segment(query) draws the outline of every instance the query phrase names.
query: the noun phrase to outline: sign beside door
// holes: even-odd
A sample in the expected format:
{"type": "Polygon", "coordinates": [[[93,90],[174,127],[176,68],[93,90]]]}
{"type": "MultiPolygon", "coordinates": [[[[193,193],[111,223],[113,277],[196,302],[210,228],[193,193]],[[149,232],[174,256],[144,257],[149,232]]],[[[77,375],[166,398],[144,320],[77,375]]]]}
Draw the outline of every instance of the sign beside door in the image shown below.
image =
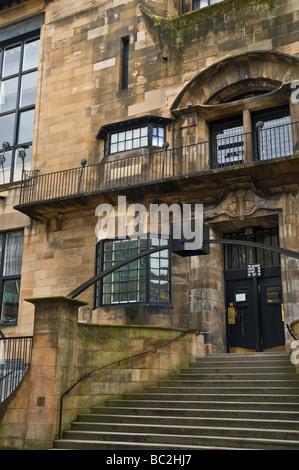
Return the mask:
{"type": "Polygon", "coordinates": [[[249,278],[254,277],[261,277],[261,265],[259,264],[251,264],[247,265],[247,275],[249,278]]]}

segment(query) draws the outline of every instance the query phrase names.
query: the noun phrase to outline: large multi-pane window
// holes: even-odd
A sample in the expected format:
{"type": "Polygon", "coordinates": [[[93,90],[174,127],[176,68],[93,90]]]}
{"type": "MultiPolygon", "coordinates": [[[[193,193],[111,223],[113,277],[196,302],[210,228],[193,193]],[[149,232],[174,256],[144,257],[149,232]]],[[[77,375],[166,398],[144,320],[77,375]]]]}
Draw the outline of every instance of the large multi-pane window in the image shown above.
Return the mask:
{"type": "Polygon", "coordinates": [[[215,168],[236,165],[244,163],[246,149],[252,149],[253,155],[253,159],[257,161],[278,158],[293,155],[292,128],[289,106],[269,110],[262,111],[252,114],[252,132],[244,132],[243,120],[242,116],[212,123],[211,130],[212,166],[215,168]]]}
{"type": "Polygon", "coordinates": [[[9,44],[0,46],[0,184],[21,180],[23,171],[30,168],[33,134],[37,80],[37,74],[39,51],[39,37],[32,37],[9,44]]]}
{"type": "MultiPolygon", "coordinates": [[[[165,249],[149,256],[140,258],[125,265],[104,278],[96,287],[96,297],[95,301],[96,307],[108,305],[139,303],[170,303],[170,283],[169,250],[165,249]]],[[[98,273],[107,269],[119,262],[150,248],[166,245],[168,241],[160,238],[149,238],[139,239],[126,239],[104,240],[97,245],[97,271],[98,273]]]]}
{"type": "MultiPolygon", "coordinates": [[[[257,263],[264,267],[280,266],[280,257],[278,253],[271,251],[244,245],[241,245],[237,244],[231,244],[225,245],[225,254],[226,270],[237,270],[246,269],[248,264],[253,264],[257,263]]],[[[246,242],[252,242],[269,245],[279,246],[278,228],[272,228],[266,229],[260,228],[254,228],[242,231],[237,233],[233,233],[225,235],[224,238],[231,241],[238,240],[246,242]]]]}
{"type": "Polygon", "coordinates": [[[1,278],[0,287],[1,311],[0,316],[0,324],[3,325],[17,324],[19,302],[20,286],[23,248],[23,231],[13,231],[15,232],[0,233],[0,274],[1,278]]]}

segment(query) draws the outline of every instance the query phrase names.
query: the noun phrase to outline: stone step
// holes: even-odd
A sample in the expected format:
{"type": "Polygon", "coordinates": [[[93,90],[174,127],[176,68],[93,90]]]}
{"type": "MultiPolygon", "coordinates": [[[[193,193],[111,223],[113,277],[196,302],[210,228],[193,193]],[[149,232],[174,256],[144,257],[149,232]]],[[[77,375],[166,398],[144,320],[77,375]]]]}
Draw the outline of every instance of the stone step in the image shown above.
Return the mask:
{"type": "Polygon", "coordinates": [[[210,362],[213,360],[225,360],[230,362],[235,360],[238,361],[256,361],[263,360],[261,361],[268,360],[277,360],[282,359],[290,360],[289,352],[282,351],[280,352],[259,352],[261,353],[253,352],[227,353],[213,353],[208,356],[202,357],[197,357],[194,362],[202,362],[206,361],[210,362]]]}
{"type": "MultiPolygon", "coordinates": [[[[85,422],[77,421],[72,424],[72,431],[81,432],[113,432],[145,433],[156,434],[169,434],[202,436],[203,435],[208,436],[243,437],[270,439],[289,440],[295,440],[299,441],[299,430],[279,429],[270,429],[243,426],[239,427],[227,426],[223,426],[220,430],[219,426],[213,426],[211,423],[207,426],[192,426],[184,424],[179,427],[177,425],[169,424],[128,423],[103,423],[85,422]]],[[[65,437],[68,438],[68,433],[65,433],[65,437]]],[[[83,439],[86,434],[83,434],[83,439]]]]}
{"type": "Polygon", "coordinates": [[[128,442],[154,444],[162,444],[186,446],[202,446],[215,445],[224,447],[245,448],[251,448],[269,450],[282,450],[286,449],[291,450],[298,450],[298,440],[292,440],[260,438],[232,437],[218,436],[196,435],[166,434],[158,434],[146,432],[145,433],[125,432],[111,432],[105,431],[101,432],[81,431],[75,431],[71,430],[64,433],[64,439],[68,440],[85,441],[95,441],[99,442],[104,441],[123,442],[124,440],[128,442]]]}
{"type": "Polygon", "coordinates": [[[171,374],[169,377],[170,380],[202,380],[234,380],[245,380],[249,381],[262,380],[282,380],[286,381],[291,380],[295,380],[299,381],[299,377],[295,374],[287,372],[279,372],[275,373],[271,372],[241,372],[237,373],[231,372],[224,373],[220,371],[219,372],[211,370],[213,371],[199,372],[200,371],[189,372],[183,372],[179,374],[171,374]]]}
{"type": "Polygon", "coordinates": [[[245,402],[252,401],[261,403],[270,402],[278,403],[279,402],[298,403],[298,394],[290,395],[292,394],[287,395],[287,399],[285,394],[269,394],[265,393],[257,394],[249,394],[244,392],[241,394],[233,393],[235,394],[207,393],[197,393],[199,392],[184,393],[186,392],[176,393],[170,390],[167,394],[161,389],[154,392],[126,393],[124,398],[130,400],[155,400],[171,402],[171,401],[184,402],[188,401],[192,402],[196,401],[217,401],[221,402],[224,401],[245,402]]]}
{"type": "Polygon", "coordinates": [[[288,353],[248,353],[246,354],[215,354],[205,358],[199,358],[186,368],[164,380],[160,380],[156,385],[148,386],[142,391],[126,393],[120,399],[107,399],[105,406],[93,407],[90,414],[79,414],[71,429],[63,433],[63,439],[55,442],[55,449],[114,450],[225,450],[299,450],[299,377],[290,361],[288,353]]]}
{"type": "Polygon", "coordinates": [[[219,380],[216,378],[204,380],[196,379],[192,377],[188,376],[188,378],[182,379],[179,377],[175,379],[165,381],[161,380],[158,382],[158,386],[171,386],[206,387],[206,386],[213,387],[229,387],[230,385],[234,387],[239,385],[243,387],[280,387],[285,386],[298,389],[299,385],[299,378],[291,380],[271,379],[267,379],[249,380],[225,379],[219,380]]]}
{"type": "Polygon", "coordinates": [[[255,401],[253,396],[253,401],[236,402],[238,401],[227,401],[219,402],[207,400],[206,401],[194,400],[188,400],[172,401],[148,400],[144,399],[140,400],[119,400],[115,399],[107,400],[107,406],[112,407],[137,407],[141,406],[149,408],[156,407],[160,407],[184,409],[194,409],[201,408],[199,409],[230,410],[228,409],[237,410],[249,410],[253,409],[255,410],[287,411],[299,411],[299,403],[279,402],[263,402],[255,401]]]}
{"type": "Polygon", "coordinates": [[[279,366],[276,367],[272,365],[255,365],[249,364],[239,365],[234,365],[222,364],[217,363],[209,366],[201,364],[195,365],[190,365],[190,368],[181,369],[180,374],[212,374],[242,374],[255,373],[261,374],[268,373],[276,374],[278,373],[296,375],[293,365],[279,366]]]}
{"type": "MultiPolygon", "coordinates": [[[[174,415],[173,416],[165,414],[163,417],[162,413],[149,415],[143,414],[139,415],[132,412],[132,414],[124,414],[114,413],[116,414],[111,413],[83,414],[78,415],[77,420],[75,424],[79,423],[90,424],[114,423],[121,424],[136,424],[140,423],[146,425],[146,424],[155,425],[159,424],[179,427],[183,426],[216,427],[220,428],[227,427],[233,427],[238,428],[243,427],[261,429],[269,429],[269,418],[268,414],[264,419],[253,419],[221,417],[217,413],[216,417],[201,417],[174,415]]],[[[298,417],[298,421],[287,419],[278,419],[275,415],[275,420],[272,420],[271,425],[271,429],[283,429],[299,431],[299,415],[298,417]]]]}
{"type": "Polygon", "coordinates": [[[109,407],[93,408],[90,416],[96,417],[98,413],[107,414],[114,414],[125,415],[129,414],[153,416],[153,415],[168,416],[195,417],[210,417],[248,419],[265,419],[269,421],[276,419],[281,420],[288,420],[299,421],[299,411],[283,411],[263,410],[250,409],[252,410],[220,409],[194,408],[167,408],[157,407],[147,408],[145,404],[140,407],[129,407],[131,406],[121,407],[113,406],[109,407]]]}
{"type": "Polygon", "coordinates": [[[176,387],[168,387],[167,385],[158,387],[150,386],[144,388],[144,393],[167,393],[169,394],[174,393],[174,394],[197,393],[209,395],[212,394],[216,394],[224,396],[241,395],[246,394],[255,395],[263,394],[276,395],[284,397],[290,395],[296,395],[298,399],[299,391],[299,387],[239,387],[237,386],[233,387],[229,386],[217,387],[206,387],[204,384],[198,388],[186,386],[176,387]]]}
{"type": "MultiPolygon", "coordinates": [[[[175,451],[188,450],[194,451],[201,450],[243,450],[239,448],[227,447],[221,447],[210,442],[208,445],[202,446],[194,446],[178,444],[178,445],[173,444],[153,443],[141,443],[124,441],[126,442],[116,441],[118,442],[102,440],[104,441],[94,441],[66,439],[62,439],[54,442],[55,448],[62,450],[129,450],[132,455],[138,450],[151,451],[164,450],[162,451],[175,450],[175,451]]],[[[250,451],[250,448],[245,449],[250,451]]]]}

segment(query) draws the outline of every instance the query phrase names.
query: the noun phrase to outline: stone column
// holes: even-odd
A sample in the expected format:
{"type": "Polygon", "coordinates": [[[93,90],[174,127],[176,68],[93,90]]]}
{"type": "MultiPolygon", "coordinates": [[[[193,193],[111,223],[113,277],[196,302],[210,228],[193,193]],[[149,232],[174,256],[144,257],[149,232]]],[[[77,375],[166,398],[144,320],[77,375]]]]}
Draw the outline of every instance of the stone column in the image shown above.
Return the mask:
{"type": "Polygon", "coordinates": [[[14,397],[8,405],[3,417],[1,427],[1,448],[36,449],[47,449],[52,448],[53,441],[58,433],[60,400],[61,395],[75,382],[75,362],[78,318],[78,308],[86,304],[73,299],[64,297],[26,299],[35,306],[35,314],[32,359],[31,365],[14,397]]]}

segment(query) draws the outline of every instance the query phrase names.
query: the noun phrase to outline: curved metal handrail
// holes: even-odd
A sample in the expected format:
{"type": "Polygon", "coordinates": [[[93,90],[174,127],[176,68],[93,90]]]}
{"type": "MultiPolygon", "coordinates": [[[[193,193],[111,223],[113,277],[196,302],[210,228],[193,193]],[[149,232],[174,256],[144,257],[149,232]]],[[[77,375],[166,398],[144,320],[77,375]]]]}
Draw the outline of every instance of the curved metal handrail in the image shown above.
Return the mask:
{"type": "Polygon", "coordinates": [[[288,325],[290,324],[286,324],[287,329],[292,338],[296,341],[299,341],[299,338],[296,337],[293,332],[290,326],[288,325]]]}

